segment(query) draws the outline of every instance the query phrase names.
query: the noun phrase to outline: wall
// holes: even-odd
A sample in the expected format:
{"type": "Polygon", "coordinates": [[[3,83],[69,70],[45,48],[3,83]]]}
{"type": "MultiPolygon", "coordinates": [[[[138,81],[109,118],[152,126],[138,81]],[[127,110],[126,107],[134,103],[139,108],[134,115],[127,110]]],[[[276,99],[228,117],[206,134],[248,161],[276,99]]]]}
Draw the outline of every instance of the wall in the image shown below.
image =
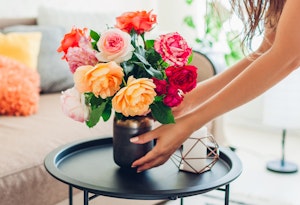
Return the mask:
{"type": "Polygon", "coordinates": [[[49,5],[49,6],[63,9],[93,11],[105,11],[124,10],[140,8],[147,8],[151,7],[156,4],[155,0],[151,1],[147,0],[111,0],[107,1],[91,0],[8,0],[0,0],[0,17],[33,17],[37,16],[38,8],[41,5],[49,5]]]}
{"type": "Polygon", "coordinates": [[[0,0],[0,18],[7,17],[15,18],[16,17],[37,17],[39,14],[39,7],[49,7],[62,10],[62,11],[87,12],[89,15],[105,13],[112,14],[119,14],[125,11],[144,10],[153,10],[153,13],[158,14],[158,24],[154,32],[162,32],[179,31],[190,43],[197,33],[193,32],[183,24],[183,17],[188,14],[193,14],[201,25],[201,15],[203,15],[205,7],[205,1],[195,1],[192,6],[188,6],[185,2],[185,0],[123,0],[111,0],[107,1],[93,0],[8,0],[0,0]]]}

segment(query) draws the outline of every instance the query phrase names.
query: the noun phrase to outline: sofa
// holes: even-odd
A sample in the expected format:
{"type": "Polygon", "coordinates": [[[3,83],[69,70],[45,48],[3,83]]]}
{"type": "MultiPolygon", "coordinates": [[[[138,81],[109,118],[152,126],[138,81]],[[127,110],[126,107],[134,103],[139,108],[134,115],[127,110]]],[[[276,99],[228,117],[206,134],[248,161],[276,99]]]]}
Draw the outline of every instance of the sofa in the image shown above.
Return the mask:
{"type": "MultiPolygon", "coordinates": [[[[73,86],[73,80],[67,66],[60,58],[59,54],[56,52],[59,42],[65,32],[65,28],[60,26],[46,25],[39,25],[37,18],[25,18],[21,19],[0,19],[0,32],[4,35],[16,32],[23,33],[27,33],[37,32],[41,34],[39,50],[36,59],[36,71],[32,71],[38,73],[39,79],[38,83],[39,89],[34,89],[30,92],[25,88],[26,82],[20,81],[18,88],[27,91],[27,95],[22,98],[33,101],[27,106],[33,106],[33,108],[25,113],[4,113],[0,114],[0,205],[53,205],[65,200],[68,196],[68,186],[54,179],[45,169],[44,164],[45,156],[54,149],[67,143],[91,137],[104,137],[111,136],[112,130],[112,121],[105,123],[100,123],[96,126],[92,128],[88,128],[85,124],[77,122],[65,116],[62,112],[60,104],[60,95],[61,91],[73,86]],[[32,94],[38,92],[35,97],[29,96],[32,94]]],[[[211,133],[218,136],[222,135],[222,122],[214,119],[209,125],[211,133]]],[[[0,90],[0,98],[4,99],[2,92],[10,87],[2,87],[0,90]]],[[[3,78],[3,72],[0,64],[0,79],[3,78]]],[[[26,76],[21,76],[21,80],[26,79],[26,76]]],[[[19,74],[15,73],[12,78],[19,74]]],[[[15,86],[18,82],[13,83],[15,86]]]]}

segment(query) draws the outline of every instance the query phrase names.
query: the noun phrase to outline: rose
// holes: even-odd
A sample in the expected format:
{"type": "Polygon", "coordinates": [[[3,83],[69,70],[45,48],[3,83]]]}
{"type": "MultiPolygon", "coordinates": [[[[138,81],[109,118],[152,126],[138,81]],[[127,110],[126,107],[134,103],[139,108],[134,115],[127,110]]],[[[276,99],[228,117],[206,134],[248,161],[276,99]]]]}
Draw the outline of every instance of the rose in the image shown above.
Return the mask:
{"type": "Polygon", "coordinates": [[[73,48],[69,48],[68,53],[67,51],[66,58],[71,72],[74,73],[78,67],[82,66],[83,65],[96,65],[98,62],[97,58],[95,56],[95,52],[93,52],[93,50],[81,48],[79,47],[71,47],[73,48]]]}
{"type": "Polygon", "coordinates": [[[165,71],[168,78],[170,84],[176,87],[186,93],[190,91],[194,88],[196,87],[197,81],[197,67],[190,65],[186,65],[182,67],[176,67],[172,66],[168,67],[165,71]]]}
{"type": "Polygon", "coordinates": [[[85,104],[85,99],[83,94],[80,94],[74,87],[67,90],[63,92],[60,98],[63,112],[64,114],[73,119],[80,122],[83,122],[87,120],[89,116],[89,109],[85,104]]]}
{"type": "Polygon", "coordinates": [[[169,85],[167,89],[167,93],[163,100],[164,104],[170,107],[174,107],[179,105],[183,101],[183,97],[178,89],[179,88],[174,87],[171,85],[169,85]]]}
{"type": "Polygon", "coordinates": [[[155,90],[157,94],[157,95],[161,95],[166,94],[167,90],[166,91],[167,85],[167,81],[165,80],[160,80],[156,78],[154,78],[152,79],[154,83],[156,86],[155,90]]]}
{"type": "Polygon", "coordinates": [[[157,52],[162,56],[162,59],[171,65],[178,66],[182,66],[186,64],[187,64],[188,59],[192,52],[192,50],[182,36],[176,32],[167,34],[163,35],[160,35],[158,39],[155,40],[154,47],[157,52]]]}
{"type": "Polygon", "coordinates": [[[103,32],[98,42],[97,41],[97,46],[100,52],[100,53],[96,54],[97,59],[102,62],[105,62],[114,61],[118,63],[129,60],[132,56],[134,49],[134,48],[131,44],[131,37],[128,33],[124,32],[119,29],[115,28],[111,29],[109,29],[103,32]]]}
{"type": "Polygon", "coordinates": [[[63,60],[64,59],[67,57],[65,56],[67,53],[69,48],[72,47],[77,47],[79,46],[79,42],[82,37],[88,38],[86,36],[87,30],[86,28],[82,29],[74,28],[72,28],[71,32],[66,34],[65,34],[60,46],[57,50],[59,52],[64,52],[63,60]]]}
{"type": "Polygon", "coordinates": [[[127,117],[129,116],[144,115],[148,113],[150,104],[154,101],[154,97],[156,96],[156,92],[154,91],[155,87],[155,85],[151,79],[146,78],[142,78],[136,79],[132,76],[131,75],[128,79],[127,86],[119,90],[112,100],[112,106],[116,112],[121,113],[125,116],[127,117]]]}
{"type": "Polygon", "coordinates": [[[156,15],[150,13],[153,11],[145,12],[147,11],[138,11],[134,12],[126,12],[120,16],[116,18],[117,24],[114,26],[128,33],[130,33],[132,30],[133,29],[135,30],[137,34],[141,34],[151,30],[154,23],[155,25],[156,21],[156,15]]]}
{"type": "Polygon", "coordinates": [[[121,82],[122,84],[122,79],[124,75],[123,70],[119,65],[113,61],[108,63],[99,63],[94,66],[82,66],[78,68],[74,74],[74,78],[75,86],[80,93],[87,92],[93,92],[95,96],[99,96],[103,99],[113,96],[120,88],[121,82]]]}

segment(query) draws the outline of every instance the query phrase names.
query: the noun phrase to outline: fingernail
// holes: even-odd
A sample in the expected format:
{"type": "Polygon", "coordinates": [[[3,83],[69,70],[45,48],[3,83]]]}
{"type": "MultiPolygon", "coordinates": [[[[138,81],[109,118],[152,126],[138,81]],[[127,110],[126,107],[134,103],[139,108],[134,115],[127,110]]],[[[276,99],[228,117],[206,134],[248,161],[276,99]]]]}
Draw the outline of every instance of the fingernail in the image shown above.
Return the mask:
{"type": "Polygon", "coordinates": [[[130,139],[130,142],[136,142],[140,139],[138,137],[134,137],[130,139]]]}

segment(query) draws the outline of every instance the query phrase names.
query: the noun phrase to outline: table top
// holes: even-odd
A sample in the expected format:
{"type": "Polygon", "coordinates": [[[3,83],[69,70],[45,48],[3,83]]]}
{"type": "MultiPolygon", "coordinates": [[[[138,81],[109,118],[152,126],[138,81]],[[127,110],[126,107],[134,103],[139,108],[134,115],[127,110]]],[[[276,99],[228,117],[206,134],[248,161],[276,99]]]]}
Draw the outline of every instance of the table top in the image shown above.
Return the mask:
{"type": "Polygon", "coordinates": [[[67,144],[56,149],[49,153],[45,159],[45,167],[50,174],[57,179],[76,188],[90,192],[95,194],[121,198],[134,199],[147,199],[151,200],[164,199],[171,199],[204,193],[228,184],[239,176],[242,171],[242,165],[240,159],[229,149],[220,147],[220,157],[216,164],[208,171],[201,174],[196,174],[183,171],[179,171],[178,167],[170,160],[160,166],[141,173],[138,173],[121,169],[113,162],[112,137],[105,138],[89,139],[67,144]]]}

